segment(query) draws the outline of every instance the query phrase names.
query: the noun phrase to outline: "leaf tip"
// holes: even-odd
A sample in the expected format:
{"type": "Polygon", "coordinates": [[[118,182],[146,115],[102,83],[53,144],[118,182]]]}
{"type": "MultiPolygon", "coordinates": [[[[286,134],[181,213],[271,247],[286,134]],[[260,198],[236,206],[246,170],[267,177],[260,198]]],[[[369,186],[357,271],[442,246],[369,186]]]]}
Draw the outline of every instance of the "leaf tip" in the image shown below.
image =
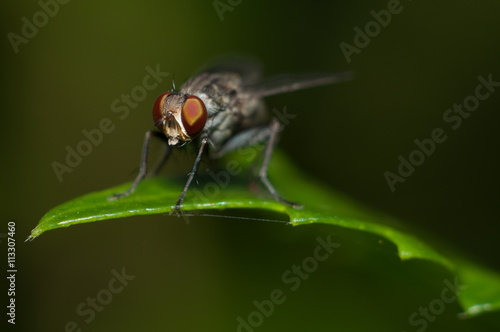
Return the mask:
{"type": "Polygon", "coordinates": [[[40,230],[39,227],[39,225],[32,230],[30,235],[28,237],[24,242],[29,242],[33,241],[33,240],[44,232],[44,230],[40,230]]]}

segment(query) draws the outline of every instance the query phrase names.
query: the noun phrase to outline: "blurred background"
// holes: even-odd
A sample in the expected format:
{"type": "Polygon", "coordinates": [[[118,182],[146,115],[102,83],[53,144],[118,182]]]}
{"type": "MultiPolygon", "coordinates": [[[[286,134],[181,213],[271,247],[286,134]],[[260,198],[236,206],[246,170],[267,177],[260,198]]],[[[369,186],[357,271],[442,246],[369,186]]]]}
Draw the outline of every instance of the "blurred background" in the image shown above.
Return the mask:
{"type": "MultiPolygon", "coordinates": [[[[25,331],[166,331],[344,331],[417,331],[409,322],[409,316],[436,297],[450,273],[423,261],[400,263],[390,242],[383,250],[372,250],[378,238],[335,228],[318,226],[287,227],[280,224],[216,218],[192,218],[188,225],[181,219],[163,216],[138,217],[81,225],[47,233],[29,244],[22,242],[47,210],[74,197],[132,180],[136,174],[144,132],[153,128],[151,108],[158,95],[171,88],[171,74],[129,106],[129,113],[113,112],[112,103],[142,84],[148,67],[175,75],[178,86],[209,59],[228,53],[252,54],[263,62],[267,73],[356,71],[355,81],[268,98],[267,105],[297,115],[283,133],[280,146],[298,166],[332,188],[368,206],[401,219],[418,230],[437,236],[482,264],[499,271],[499,147],[498,130],[500,90],[493,92],[455,131],[443,119],[444,112],[475,93],[479,75],[500,81],[498,32],[500,3],[493,1],[410,1],[402,1],[388,23],[347,58],[340,46],[344,42],[356,48],[355,29],[375,20],[372,13],[388,9],[388,1],[327,2],[307,3],[296,1],[124,1],[111,3],[95,1],[46,2],[8,0],[3,2],[1,25],[2,35],[1,143],[3,181],[1,218],[5,234],[8,220],[17,222],[17,329],[25,331]],[[428,139],[435,128],[442,128],[448,138],[392,193],[383,174],[387,171],[397,173],[399,154],[406,158],[416,147],[414,140],[428,139]],[[313,253],[317,237],[329,234],[342,246],[293,292],[280,280],[283,273],[313,253]],[[65,163],[67,145],[74,148],[84,137],[81,131],[97,128],[102,118],[110,118],[115,129],[59,182],[51,163],[65,163]],[[75,309],[89,297],[95,297],[121,269],[135,278],[88,322],[75,309]],[[283,289],[287,300],[257,327],[239,327],[238,316],[245,320],[257,309],[252,301],[265,301],[274,289],[283,289]],[[50,15],[38,14],[45,9],[50,15]]],[[[456,321],[459,306],[455,301],[425,329],[429,331],[485,331],[499,315],[487,315],[471,321],[456,321]]],[[[265,216],[257,211],[240,211],[240,215],[265,216]]]]}

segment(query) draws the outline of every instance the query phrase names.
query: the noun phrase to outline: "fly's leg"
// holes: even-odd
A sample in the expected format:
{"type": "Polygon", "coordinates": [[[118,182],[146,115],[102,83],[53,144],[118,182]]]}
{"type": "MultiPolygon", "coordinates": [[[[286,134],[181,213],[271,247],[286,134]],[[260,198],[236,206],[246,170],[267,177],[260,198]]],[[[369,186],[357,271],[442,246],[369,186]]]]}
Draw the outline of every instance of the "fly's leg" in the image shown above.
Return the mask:
{"type": "MultiPolygon", "coordinates": [[[[147,172],[147,163],[148,151],[150,139],[153,136],[160,138],[164,140],[164,137],[162,133],[155,131],[146,132],[142,150],[140,166],[139,172],[137,176],[132,184],[129,189],[122,193],[118,193],[108,197],[108,200],[111,201],[125,197],[133,193],[139,184],[145,176],[147,172]]],[[[170,147],[166,147],[168,148],[167,153],[165,159],[162,163],[163,164],[167,157],[169,153],[170,147]]]]}
{"type": "Polygon", "coordinates": [[[219,158],[233,151],[250,146],[253,146],[267,141],[268,142],[264,152],[264,158],[259,173],[259,178],[266,187],[273,197],[273,198],[282,203],[298,209],[303,207],[299,204],[285,200],[279,195],[274,187],[270,182],[268,178],[268,166],[275,146],[277,142],[281,126],[276,118],[273,118],[270,124],[265,126],[248,129],[237,134],[229,140],[211,155],[212,158],[219,158]]]}
{"type": "Polygon", "coordinates": [[[274,199],[282,203],[290,206],[296,209],[301,209],[303,206],[297,203],[291,202],[281,197],[271,183],[268,178],[268,168],[274,148],[275,148],[281,127],[277,119],[273,118],[269,126],[271,133],[268,143],[265,150],[264,155],[263,161],[259,173],[259,177],[261,181],[266,187],[274,199]]]}
{"type": "Polygon", "coordinates": [[[153,176],[158,174],[168,159],[172,150],[170,146],[171,145],[165,144],[165,149],[163,152],[162,158],[161,159],[158,163],[154,169],[151,173],[153,176]]]}
{"type": "Polygon", "coordinates": [[[176,213],[180,215],[180,211],[181,205],[183,201],[191,183],[197,171],[202,158],[204,149],[208,141],[208,137],[205,137],[201,139],[201,144],[191,172],[189,174],[188,179],[180,196],[177,201],[175,206],[170,213],[171,214],[176,213]]]}

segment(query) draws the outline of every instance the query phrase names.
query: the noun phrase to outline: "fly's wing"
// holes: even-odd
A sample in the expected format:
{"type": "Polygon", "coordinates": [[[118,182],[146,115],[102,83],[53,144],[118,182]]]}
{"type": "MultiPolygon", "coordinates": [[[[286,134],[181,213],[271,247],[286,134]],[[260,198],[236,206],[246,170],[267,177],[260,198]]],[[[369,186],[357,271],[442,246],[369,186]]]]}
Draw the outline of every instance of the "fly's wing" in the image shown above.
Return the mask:
{"type": "Polygon", "coordinates": [[[202,99],[205,104],[209,118],[220,111],[224,111],[240,103],[240,97],[244,91],[242,89],[243,86],[255,84],[261,78],[261,65],[256,61],[249,58],[224,57],[211,62],[211,65],[205,67],[205,69],[192,77],[182,85],[180,92],[189,95],[195,95],[202,99]]]}
{"type": "Polygon", "coordinates": [[[353,72],[340,72],[342,73],[330,74],[308,74],[286,75],[282,75],[271,77],[254,84],[250,84],[245,87],[246,90],[258,97],[264,97],[314,87],[336,83],[349,80],[353,78],[353,72]]]}
{"type": "Polygon", "coordinates": [[[199,72],[202,72],[215,74],[224,73],[230,73],[237,74],[241,77],[243,85],[252,85],[259,81],[262,75],[262,65],[258,61],[253,58],[249,57],[230,57],[226,56],[224,57],[220,57],[212,61],[199,72]]]}

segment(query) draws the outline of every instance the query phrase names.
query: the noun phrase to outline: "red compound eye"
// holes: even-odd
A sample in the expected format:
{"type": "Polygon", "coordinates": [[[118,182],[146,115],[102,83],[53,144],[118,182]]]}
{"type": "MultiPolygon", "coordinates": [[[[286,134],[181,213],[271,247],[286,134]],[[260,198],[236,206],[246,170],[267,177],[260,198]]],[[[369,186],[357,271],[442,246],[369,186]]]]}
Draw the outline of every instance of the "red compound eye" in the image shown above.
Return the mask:
{"type": "Polygon", "coordinates": [[[195,96],[188,96],[182,108],[181,118],[182,122],[187,134],[191,137],[193,137],[200,133],[202,129],[203,129],[207,119],[207,113],[206,108],[202,100],[195,96]]]}
{"type": "Polygon", "coordinates": [[[166,97],[166,96],[170,94],[170,92],[167,92],[160,95],[155,102],[153,109],[153,118],[155,125],[157,125],[161,130],[162,126],[162,124],[163,123],[159,122],[162,118],[163,117],[162,113],[163,107],[166,97]]]}

